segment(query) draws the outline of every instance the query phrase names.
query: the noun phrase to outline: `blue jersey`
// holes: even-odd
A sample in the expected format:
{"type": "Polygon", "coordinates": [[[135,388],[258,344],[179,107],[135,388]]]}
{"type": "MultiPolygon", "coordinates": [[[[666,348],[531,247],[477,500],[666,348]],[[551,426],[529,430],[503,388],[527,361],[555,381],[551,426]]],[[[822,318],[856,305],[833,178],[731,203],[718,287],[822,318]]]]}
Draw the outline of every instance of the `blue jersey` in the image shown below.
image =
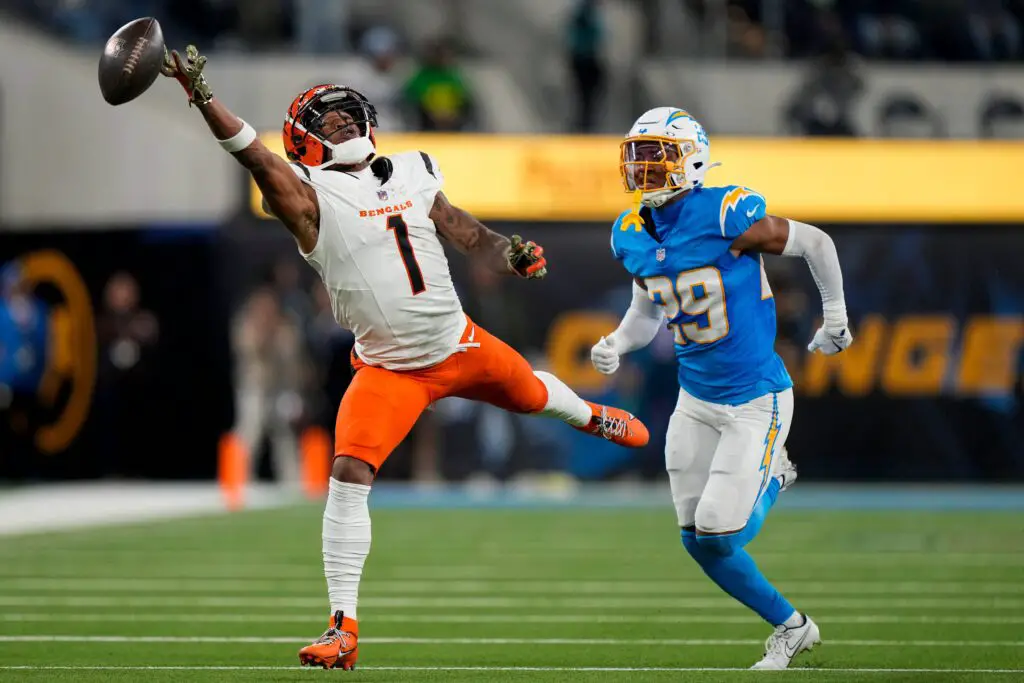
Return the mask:
{"type": "Polygon", "coordinates": [[[792,381],[774,346],[776,331],[776,309],[760,254],[745,252],[736,257],[729,249],[732,242],[766,214],[765,198],[743,187],[697,188],[663,207],[643,212],[646,223],[642,229],[622,228],[623,213],[612,228],[612,253],[636,279],[644,284],[651,299],[662,306],[674,337],[680,387],[699,399],[720,404],[737,405],[792,386],[792,381]]]}

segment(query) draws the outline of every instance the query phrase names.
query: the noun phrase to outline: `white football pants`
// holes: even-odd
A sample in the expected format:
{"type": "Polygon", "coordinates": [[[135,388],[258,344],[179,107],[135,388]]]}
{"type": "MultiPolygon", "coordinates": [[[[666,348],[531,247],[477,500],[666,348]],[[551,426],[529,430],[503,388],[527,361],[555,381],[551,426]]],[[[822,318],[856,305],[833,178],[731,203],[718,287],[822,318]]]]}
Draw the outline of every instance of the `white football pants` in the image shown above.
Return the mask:
{"type": "Polygon", "coordinates": [[[692,396],[681,389],[676,407],[670,420],[666,441],[666,467],[680,527],[695,527],[699,530],[717,533],[738,531],[745,526],[759,497],[770,481],[774,457],[785,444],[793,414],[793,390],[767,394],[742,405],[733,406],[710,403],[692,396]]]}

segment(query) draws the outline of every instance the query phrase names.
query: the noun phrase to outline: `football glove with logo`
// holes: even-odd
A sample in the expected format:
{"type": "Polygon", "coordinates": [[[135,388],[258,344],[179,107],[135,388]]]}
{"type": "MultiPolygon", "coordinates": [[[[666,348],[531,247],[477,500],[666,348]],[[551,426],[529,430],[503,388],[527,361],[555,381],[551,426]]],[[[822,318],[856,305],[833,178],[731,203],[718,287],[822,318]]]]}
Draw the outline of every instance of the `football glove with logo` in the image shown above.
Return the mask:
{"type": "Polygon", "coordinates": [[[853,342],[853,338],[848,326],[835,327],[827,325],[824,325],[818,329],[808,347],[808,351],[813,352],[817,351],[827,356],[838,354],[850,346],[853,342]]]}
{"type": "Polygon", "coordinates": [[[202,73],[207,60],[206,56],[200,56],[197,48],[193,45],[187,45],[184,59],[176,50],[168,52],[165,47],[164,63],[161,68],[163,75],[175,78],[182,86],[189,98],[189,104],[204,105],[214,97],[211,89],[202,73]]]}
{"type": "Polygon", "coordinates": [[[509,268],[523,277],[530,279],[540,279],[545,277],[547,273],[546,260],[543,255],[544,251],[542,247],[531,241],[524,242],[519,235],[513,235],[511,239],[511,246],[508,257],[509,268]]]}

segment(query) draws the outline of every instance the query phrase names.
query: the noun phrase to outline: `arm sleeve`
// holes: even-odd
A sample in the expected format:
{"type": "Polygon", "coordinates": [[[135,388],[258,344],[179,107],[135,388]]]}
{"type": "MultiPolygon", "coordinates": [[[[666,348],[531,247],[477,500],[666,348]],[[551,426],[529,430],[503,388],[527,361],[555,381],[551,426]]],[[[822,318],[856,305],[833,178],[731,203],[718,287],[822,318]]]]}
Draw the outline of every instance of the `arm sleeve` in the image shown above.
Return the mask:
{"type": "Polygon", "coordinates": [[[847,313],[843,289],[843,279],[837,252],[833,240],[824,232],[817,227],[789,219],[789,236],[783,252],[783,256],[802,257],[807,262],[809,269],[821,295],[824,318],[826,328],[844,328],[848,325],[847,313]]]}
{"type": "Polygon", "coordinates": [[[655,337],[663,321],[663,315],[658,305],[651,301],[646,291],[634,282],[632,302],[630,306],[618,327],[608,338],[616,352],[620,354],[628,353],[647,346],[655,337]]]}
{"type": "Polygon", "coordinates": [[[752,225],[766,216],[766,202],[763,196],[745,187],[733,186],[728,189],[723,196],[720,207],[720,225],[722,237],[732,241],[744,233],[752,225]]]}

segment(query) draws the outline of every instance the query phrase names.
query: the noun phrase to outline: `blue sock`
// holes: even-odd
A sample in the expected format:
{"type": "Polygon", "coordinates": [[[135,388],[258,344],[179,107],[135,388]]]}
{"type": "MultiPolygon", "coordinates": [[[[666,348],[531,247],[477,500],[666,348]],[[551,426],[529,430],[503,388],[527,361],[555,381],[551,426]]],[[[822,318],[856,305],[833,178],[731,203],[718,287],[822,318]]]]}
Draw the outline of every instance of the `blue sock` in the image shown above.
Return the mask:
{"type": "Polygon", "coordinates": [[[773,626],[781,624],[793,614],[794,608],[769,582],[760,571],[752,558],[743,548],[759,531],[779,492],[779,483],[773,478],[756,505],[748,524],[737,533],[725,536],[698,536],[692,529],[683,529],[681,534],[683,546],[714,582],[727,593],[752,610],[773,626]]]}
{"type": "Polygon", "coordinates": [[[780,484],[775,478],[771,478],[767,487],[758,500],[746,525],[734,534],[698,537],[700,543],[711,550],[715,550],[721,555],[728,555],[746,546],[759,533],[768,513],[776,501],[780,488],[780,484]]]}

